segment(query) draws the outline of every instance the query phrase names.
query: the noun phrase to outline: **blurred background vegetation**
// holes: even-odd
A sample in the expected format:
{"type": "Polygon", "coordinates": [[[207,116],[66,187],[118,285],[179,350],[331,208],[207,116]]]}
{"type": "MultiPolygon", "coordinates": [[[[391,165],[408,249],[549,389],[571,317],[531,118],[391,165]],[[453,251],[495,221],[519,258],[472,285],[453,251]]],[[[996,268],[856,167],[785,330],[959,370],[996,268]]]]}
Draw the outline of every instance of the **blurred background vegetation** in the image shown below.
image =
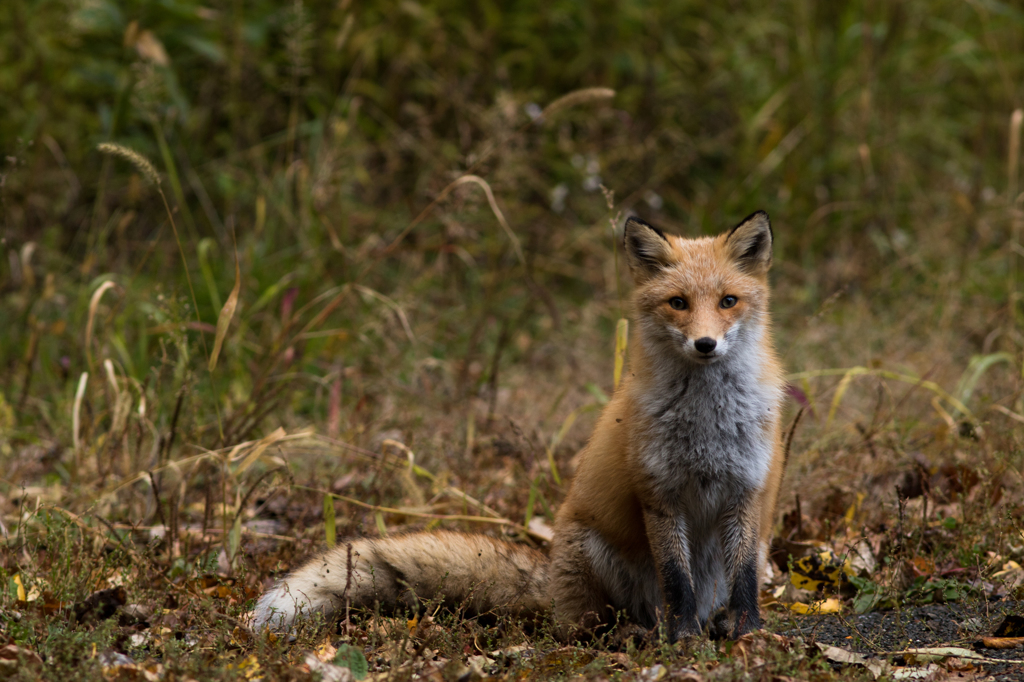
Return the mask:
{"type": "MultiPolygon", "coordinates": [[[[716,233],[759,208],[771,213],[776,235],[775,304],[779,346],[791,372],[862,365],[927,378],[962,397],[1013,410],[1020,397],[1020,334],[1009,299],[1017,287],[1013,234],[1018,185],[1007,164],[1011,112],[1024,103],[1024,10],[996,0],[544,1],[291,0],[5,0],[0,15],[0,146],[3,150],[0,285],[0,440],[3,483],[11,497],[24,482],[101,487],[190,453],[306,426],[358,445],[377,447],[382,434],[404,440],[441,470],[483,466],[472,454],[487,433],[524,423],[526,449],[566,463],[587,433],[570,427],[580,408],[611,390],[612,340],[629,282],[616,266],[614,233],[627,211],[684,236],[716,233]],[[215,327],[236,283],[237,301],[216,368],[208,369],[215,327]],[[156,165],[158,185],[132,162],[96,150],[105,141],[135,150],[156,165]],[[991,358],[976,376],[963,374],[975,356],[991,358]]],[[[913,432],[929,440],[961,416],[946,402],[936,415],[927,392],[880,414],[873,389],[834,405],[845,432],[808,436],[803,467],[813,469],[819,451],[863,453],[865,441],[905,459],[913,432]]],[[[1010,417],[985,447],[1020,454],[1010,417]]],[[[801,401],[813,403],[818,385],[805,381],[801,401]]]]}

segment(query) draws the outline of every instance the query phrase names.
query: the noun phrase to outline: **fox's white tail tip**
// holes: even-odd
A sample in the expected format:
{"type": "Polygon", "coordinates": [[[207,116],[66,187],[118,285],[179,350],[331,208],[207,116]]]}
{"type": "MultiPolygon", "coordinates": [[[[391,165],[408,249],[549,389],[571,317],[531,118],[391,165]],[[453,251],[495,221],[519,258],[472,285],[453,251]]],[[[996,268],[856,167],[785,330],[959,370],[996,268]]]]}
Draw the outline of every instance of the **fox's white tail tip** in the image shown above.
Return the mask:
{"type": "Polygon", "coordinates": [[[299,605],[295,596],[288,591],[284,583],[276,585],[261,596],[252,610],[246,616],[246,624],[252,631],[259,632],[266,629],[276,632],[283,632],[290,628],[295,618],[299,605]]]}

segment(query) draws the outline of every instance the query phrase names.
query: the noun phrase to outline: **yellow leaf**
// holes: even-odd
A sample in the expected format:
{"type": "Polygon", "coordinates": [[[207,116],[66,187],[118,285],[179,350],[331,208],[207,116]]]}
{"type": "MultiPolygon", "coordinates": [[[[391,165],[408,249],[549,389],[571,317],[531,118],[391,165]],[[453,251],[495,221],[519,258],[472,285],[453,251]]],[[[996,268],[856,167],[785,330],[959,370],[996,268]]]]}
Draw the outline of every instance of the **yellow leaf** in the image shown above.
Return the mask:
{"type": "Polygon", "coordinates": [[[815,601],[810,604],[798,603],[794,603],[789,606],[790,610],[796,613],[804,615],[835,614],[841,612],[841,604],[838,598],[831,598],[815,601]]]}
{"type": "Polygon", "coordinates": [[[235,282],[232,290],[220,313],[217,324],[213,349],[211,353],[208,367],[210,372],[215,369],[220,351],[238,302],[241,283],[240,274],[240,270],[237,253],[236,252],[235,265],[235,282]]]}
{"type": "Polygon", "coordinates": [[[848,526],[852,524],[856,515],[859,511],[862,503],[866,496],[865,492],[858,492],[857,494],[856,501],[849,507],[844,516],[844,520],[848,526]]]}
{"type": "Polygon", "coordinates": [[[844,559],[828,549],[805,557],[795,561],[790,575],[790,581],[796,588],[818,591],[826,589],[838,589],[843,585],[844,575],[853,575],[853,570],[848,558],[844,559]]]}
{"type": "Polygon", "coordinates": [[[251,655],[234,665],[230,665],[229,668],[233,668],[241,673],[247,680],[256,678],[261,676],[261,671],[259,661],[255,655],[251,655]]]}
{"type": "Polygon", "coordinates": [[[333,646],[330,635],[323,642],[316,647],[315,654],[318,660],[325,663],[333,661],[337,653],[337,648],[333,646]]]}
{"type": "Polygon", "coordinates": [[[22,602],[27,601],[27,594],[24,585],[19,573],[13,577],[13,580],[16,585],[17,596],[17,600],[22,602]]]}

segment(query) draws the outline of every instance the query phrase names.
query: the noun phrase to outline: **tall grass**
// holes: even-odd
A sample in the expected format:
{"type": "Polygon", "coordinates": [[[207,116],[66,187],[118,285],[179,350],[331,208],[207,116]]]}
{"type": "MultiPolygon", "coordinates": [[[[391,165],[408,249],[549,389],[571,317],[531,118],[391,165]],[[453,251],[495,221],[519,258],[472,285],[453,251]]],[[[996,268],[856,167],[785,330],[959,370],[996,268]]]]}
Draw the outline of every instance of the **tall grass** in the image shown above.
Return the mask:
{"type": "MultiPolygon", "coordinates": [[[[524,537],[530,532],[509,519],[551,517],[594,412],[623,372],[625,290],[614,253],[618,218],[633,211],[673,233],[715,233],[760,207],[771,213],[776,236],[775,311],[777,342],[808,415],[796,437],[788,484],[829,528],[867,522],[856,493],[880,490],[873,514],[886,515],[890,472],[931,464],[972,462],[1008,485],[1021,461],[1021,394],[1019,138],[1024,56],[1024,13],[1011,3],[934,1],[610,2],[413,2],[10,0],[0,26],[0,142],[5,158],[0,187],[4,258],[0,260],[0,519],[7,523],[30,505],[55,504],[125,534],[127,526],[163,529],[156,560],[170,576],[215,540],[234,571],[255,505],[262,515],[284,491],[316,490],[315,514],[338,536],[411,519],[506,527],[524,537]],[[127,163],[97,151],[100,145],[138,155],[127,163]]],[[[324,537],[299,514],[276,536],[324,537]]]]}

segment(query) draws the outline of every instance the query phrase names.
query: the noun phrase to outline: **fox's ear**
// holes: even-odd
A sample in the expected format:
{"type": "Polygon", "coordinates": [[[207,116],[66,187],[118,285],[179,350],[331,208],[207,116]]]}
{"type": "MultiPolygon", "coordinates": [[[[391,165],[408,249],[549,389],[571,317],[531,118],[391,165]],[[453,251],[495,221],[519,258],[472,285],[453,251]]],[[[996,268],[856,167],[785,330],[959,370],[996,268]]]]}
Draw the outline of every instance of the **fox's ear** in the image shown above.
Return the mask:
{"type": "Polygon", "coordinates": [[[635,217],[630,217],[625,224],[624,233],[624,247],[629,267],[635,282],[639,283],[654,275],[673,260],[671,246],[663,232],[657,228],[635,217]]]}
{"type": "Polygon", "coordinates": [[[763,211],[758,211],[747,217],[728,233],[725,244],[730,256],[737,261],[741,269],[751,274],[765,274],[772,264],[772,250],[773,236],[768,214],[763,211]]]}

